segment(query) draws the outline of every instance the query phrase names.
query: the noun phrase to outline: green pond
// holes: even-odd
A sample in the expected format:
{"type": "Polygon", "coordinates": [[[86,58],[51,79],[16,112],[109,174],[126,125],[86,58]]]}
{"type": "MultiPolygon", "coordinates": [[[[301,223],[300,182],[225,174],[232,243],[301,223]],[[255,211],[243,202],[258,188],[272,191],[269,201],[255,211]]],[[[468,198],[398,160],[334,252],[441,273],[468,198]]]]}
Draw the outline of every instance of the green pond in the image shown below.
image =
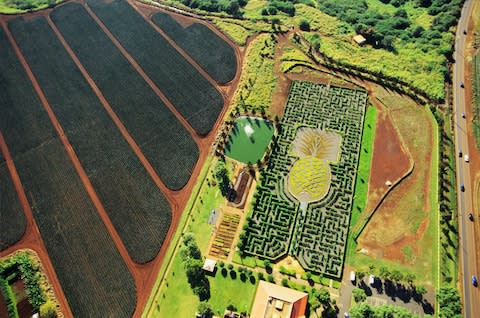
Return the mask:
{"type": "Polygon", "coordinates": [[[258,160],[262,158],[274,132],[274,127],[272,123],[261,118],[241,116],[236,120],[227,141],[225,148],[225,155],[231,158],[246,164],[250,163],[255,164],[258,160]]]}

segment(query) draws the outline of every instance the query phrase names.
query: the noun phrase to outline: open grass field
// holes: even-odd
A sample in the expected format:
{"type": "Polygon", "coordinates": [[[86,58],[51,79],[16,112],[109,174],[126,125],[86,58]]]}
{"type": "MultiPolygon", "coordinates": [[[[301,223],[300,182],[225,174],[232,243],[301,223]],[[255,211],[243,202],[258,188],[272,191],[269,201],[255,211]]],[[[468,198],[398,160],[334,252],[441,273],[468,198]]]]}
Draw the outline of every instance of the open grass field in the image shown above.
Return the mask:
{"type": "Polygon", "coordinates": [[[47,117],[27,77],[7,40],[4,32],[0,29],[0,69],[2,90],[8,98],[0,104],[1,114],[7,114],[7,120],[0,121],[0,128],[9,147],[32,208],[35,219],[50,257],[74,315],[81,317],[96,316],[100,311],[106,316],[129,317],[135,308],[135,289],[132,277],[86,192],[63,146],[58,139],[51,137],[45,140],[45,136],[54,136],[54,129],[47,117]],[[35,125],[31,125],[29,135],[24,130],[18,129],[10,123],[15,123],[24,128],[32,119],[32,114],[36,115],[35,125]],[[24,136],[29,140],[29,149],[25,149],[25,143],[16,144],[16,140],[22,140],[24,136]]]}
{"type": "Polygon", "coordinates": [[[228,138],[227,144],[225,147],[225,155],[231,158],[246,164],[250,163],[254,164],[259,160],[261,160],[267,147],[270,142],[274,132],[273,124],[262,119],[242,116],[235,120],[234,126],[228,138]]]}
{"type": "Polygon", "coordinates": [[[370,264],[375,264],[377,268],[381,266],[396,263],[395,267],[413,272],[421,283],[437,286],[438,247],[438,177],[437,173],[438,157],[437,145],[438,137],[437,128],[429,109],[421,107],[408,99],[379,89],[378,96],[391,112],[392,118],[415,164],[415,168],[412,174],[390,193],[376,212],[360,237],[357,249],[363,249],[364,254],[357,253],[351,259],[352,266],[365,268],[370,264]]]}
{"type": "Polygon", "coordinates": [[[166,13],[160,12],[152,15],[152,21],[157,25],[173,40],[193,58],[213,79],[222,84],[229,82],[234,78],[237,68],[237,62],[234,49],[205,25],[197,23],[184,27],[180,24],[170,15],[166,13]]]}
{"type": "Polygon", "coordinates": [[[115,112],[120,118],[156,171],[168,188],[176,190],[181,189],[188,181],[199,156],[199,149],[192,137],[161,100],[150,88],[133,67],[123,56],[82,6],[75,3],[70,3],[57,8],[51,13],[52,19],[59,30],[100,89],[115,112]]]}
{"type": "Polygon", "coordinates": [[[114,0],[107,3],[105,1],[86,1],[93,10],[126,50],[133,56],[145,72],[168,98],[196,131],[199,135],[207,135],[212,128],[224,105],[222,94],[190,64],[158,32],[153,29],[141,15],[125,1],[114,0]],[[172,72],[172,65],[176,65],[176,70],[172,72]],[[118,19],[119,15],[123,19],[118,19]]]}
{"type": "Polygon", "coordinates": [[[145,263],[153,259],[158,253],[168,230],[171,220],[170,208],[164,196],[151,179],[100,103],[95,95],[48,25],[44,18],[40,17],[30,21],[14,20],[9,25],[16,40],[39,83],[81,162],[132,258],[139,263],[145,263]]]}

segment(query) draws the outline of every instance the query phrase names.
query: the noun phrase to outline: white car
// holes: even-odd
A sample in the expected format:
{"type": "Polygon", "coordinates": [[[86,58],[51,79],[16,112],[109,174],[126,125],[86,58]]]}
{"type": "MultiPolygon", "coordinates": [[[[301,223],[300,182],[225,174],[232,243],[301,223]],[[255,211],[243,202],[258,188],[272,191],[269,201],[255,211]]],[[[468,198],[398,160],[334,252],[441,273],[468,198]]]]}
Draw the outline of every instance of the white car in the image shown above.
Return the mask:
{"type": "Polygon", "coordinates": [[[466,153],[464,156],[464,160],[467,164],[469,161],[469,157],[466,153]]]}

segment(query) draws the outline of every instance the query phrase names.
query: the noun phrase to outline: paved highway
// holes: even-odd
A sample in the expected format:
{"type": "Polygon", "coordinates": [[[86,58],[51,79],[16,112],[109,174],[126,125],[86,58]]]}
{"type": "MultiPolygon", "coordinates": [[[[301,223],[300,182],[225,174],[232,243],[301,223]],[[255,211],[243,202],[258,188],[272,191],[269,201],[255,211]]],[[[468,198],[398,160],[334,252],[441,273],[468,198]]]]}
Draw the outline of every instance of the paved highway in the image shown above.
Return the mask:
{"type": "MultiPolygon", "coordinates": [[[[474,226],[472,221],[469,220],[468,215],[473,210],[472,199],[472,189],[469,164],[464,161],[465,154],[469,154],[467,128],[467,120],[462,117],[462,113],[466,113],[465,92],[462,87],[465,80],[465,48],[466,36],[463,32],[467,30],[469,20],[473,9],[473,0],[467,0],[464,5],[458,25],[455,42],[455,50],[453,56],[455,60],[454,69],[453,89],[454,101],[454,121],[457,158],[456,161],[458,196],[459,237],[459,249],[460,247],[462,281],[464,305],[464,317],[469,318],[476,318],[480,317],[480,295],[478,289],[472,285],[472,275],[479,275],[476,271],[477,267],[474,226]],[[459,155],[460,151],[464,154],[461,158],[459,155]],[[464,185],[464,190],[463,192],[460,185],[464,185]]],[[[466,114],[467,119],[472,117],[474,114],[466,114]]],[[[480,160],[480,158],[470,158],[470,160],[480,160]]],[[[476,218],[474,222],[480,222],[476,218]]]]}

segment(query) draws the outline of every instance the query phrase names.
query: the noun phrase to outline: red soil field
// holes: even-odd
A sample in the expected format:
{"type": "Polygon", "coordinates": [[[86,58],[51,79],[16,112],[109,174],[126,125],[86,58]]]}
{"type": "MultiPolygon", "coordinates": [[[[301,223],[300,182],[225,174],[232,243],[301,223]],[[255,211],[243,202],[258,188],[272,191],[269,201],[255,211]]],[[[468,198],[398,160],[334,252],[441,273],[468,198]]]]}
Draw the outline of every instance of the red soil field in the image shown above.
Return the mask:
{"type": "MultiPolygon", "coordinates": [[[[379,258],[396,261],[406,264],[414,260],[422,251],[426,244],[432,244],[425,240],[425,235],[429,225],[429,218],[428,213],[431,204],[429,200],[430,186],[430,177],[432,153],[421,147],[416,147],[415,134],[420,132],[428,134],[424,141],[433,146],[432,125],[427,119],[424,127],[415,132],[411,131],[404,127],[401,131],[405,145],[416,165],[413,171],[394,188],[389,193],[381,203],[367,226],[358,241],[359,247],[368,250],[368,255],[379,258]],[[409,260],[403,250],[407,246],[412,249],[413,259],[409,260]],[[412,207],[407,204],[415,204],[421,215],[412,216],[412,207]],[[420,221],[415,231],[411,233],[412,225],[410,218],[420,221]]],[[[402,109],[391,110],[398,113],[391,116],[411,116],[415,106],[420,107],[408,98],[391,93],[385,93],[391,98],[392,96],[407,101],[410,105],[402,109]]],[[[426,112],[421,115],[427,117],[426,112]]]]}
{"type": "Polygon", "coordinates": [[[8,317],[8,314],[6,301],[2,293],[0,293],[0,317],[8,317]]]}
{"type": "Polygon", "coordinates": [[[368,196],[368,201],[365,210],[368,213],[378,205],[381,199],[391,187],[385,184],[388,180],[393,184],[397,183],[410,169],[412,163],[409,155],[405,150],[397,131],[391,120],[389,112],[382,106],[377,104],[377,119],[371,169],[369,181],[368,196]]]}
{"type": "MultiPolygon", "coordinates": [[[[198,136],[187,122],[159,89],[115,38],[111,34],[83,1],[79,0],[85,7],[92,17],[96,20],[107,35],[132,65],[192,135],[199,148],[199,159],[186,186],[178,191],[169,190],[160,179],[142,152],[121,121],[112,109],[92,79],[63,39],[49,17],[50,9],[23,15],[27,19],[39,15],[45,16],[50,25],[98,97],[125,139],[129,144],[146,169],[153,180],[166,197],[172,209],[172,222],[160,252],[154,260],[146,264],[137,264],[133,262],[128,254],[124,245],[109,218],[69,141],[29,67],[6,27],[7,21],[13,17],[0,16],[0,23],[9,37],[19,58],[27,73],[65,148],[91,199],[94,203],[111,236],[130,271],[134,279],[137,292],[137,305],[133,317],[140,317],[142,313],[171,240],[178,226],[179,220],[184,209],[219,128],[225,116],[226,110],[240,77],[241,67],[243,57],[239,48],[224,35],[204,21],[185,17],[184,19],[207,25],[218,35],[229,43],[235,50],[238,65],[236,77],[227,85],[219,86],[184,52],[170,39],[169,40],[157,26],[153,27],[163,36],[214,85],[222,92],[225,102],[223,109],[210,133],[203,137],[198,136]]],[[[71,317],[72,314],[50,261],[37,227],[27,198],[4,139],[0,131],[0,146],[5,157],[24,211],[27,219],[26,234],[18,243],[4,251],[0,255],[7,255],[20,248],[29,248],[37,252],[46,270],[47,275],[54,288],[62,310],[66,317],[71,317]]],[[[145,5],[130,1],[133,7],[137,9],[148,22],[152,24],[143,12],[155,12],[159,10],[145,5]],[[138,10],[137,5],[143,8],[138,10]]]]}
{"type": "Polygon", "coordinates": [[[19,317],[23,318],[24,317],[31,317],[34,312],[32,307],[28,300],[26,293],[25,285],[23,279],[18,279],[18,280],[14,282],[11,286],[15,295],[17,302],[17,308],[19,315],[19,317]]]}

